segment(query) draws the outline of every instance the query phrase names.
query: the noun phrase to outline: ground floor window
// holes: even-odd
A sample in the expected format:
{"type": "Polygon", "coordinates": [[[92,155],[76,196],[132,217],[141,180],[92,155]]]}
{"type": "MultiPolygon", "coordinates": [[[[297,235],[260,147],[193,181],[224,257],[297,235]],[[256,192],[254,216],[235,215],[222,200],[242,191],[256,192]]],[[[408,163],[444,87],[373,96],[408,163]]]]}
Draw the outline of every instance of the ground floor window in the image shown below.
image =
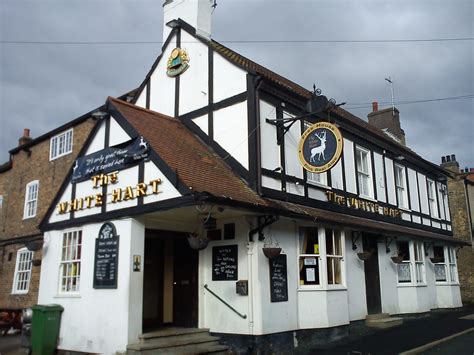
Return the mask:
{"type": "Polygon", "coordinates": [[[64,233],[63,235],[62,252],[60,270],[60,293],[78,292],[80,287],[81,261],[82,231],[78,230],[64,233]]]}
{"type": "Polygon", "coordinates": [[[31,276],[33,251],[29,251],[25,248],[21,248],[17,253],[15,271],[13,284],[12,291],[13,294],[23,294],[28,293],[31,276]]]}
{"type": "Polygon", "coordinates": [[[325,228],[302,228],[300,232],[299,247],[299,260],[300,282],[300,286],[309,285],[326,286],[339,285],[343,285],[343,264],[344,246],[343,232],[336,230],[325,228]]]}
{"type": "Polygon", "coordinates": [[[434,264],[436,282],[445,283],[458,283],[457,272],[457,268],[455,250],[454,248],[446,246],[435,245],[433,248],[433,258],[432,260],[434,264]]]}
{"type": "Polygon", "coordinates": [[[402,258],[401,263],[397,264],[398,280],[399,284],[425,284],[425,270],[424,247],[422,242],[414,241],[397,241],[397,248],[398,256],[402,258]]]}

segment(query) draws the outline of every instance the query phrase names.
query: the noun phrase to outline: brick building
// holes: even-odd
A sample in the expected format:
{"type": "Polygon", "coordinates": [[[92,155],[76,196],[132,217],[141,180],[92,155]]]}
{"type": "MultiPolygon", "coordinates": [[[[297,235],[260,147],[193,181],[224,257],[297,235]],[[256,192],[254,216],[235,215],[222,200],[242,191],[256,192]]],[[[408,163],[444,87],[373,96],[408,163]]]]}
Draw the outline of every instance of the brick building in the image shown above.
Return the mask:
{"type": "Polygon", "coordinates": [[[42,257],[43,234],[39,231],[39,225],[66,175],[70,169],[75,158],[79,153],[95,122],[92,116],[88,113],[35,139],[31,138],[29,129],[25,129],[18,146],[10,151],[10,160],[0,166],[0,309],[18,309],[30,306],[37,303],[40,271],[40,261],[42,257]]]}
{"type": "Polygon", "coordinates": [[[474,253],[472,243],[473,242],[474,226],[474,169],[460,169],[459,164],[456,159],[455,155],[447,156],[443,156],[441,166],[453,173],[452,178],[448,179],[448,191],[449,203],[451,208],[453,232],[454,238],[464,240],[472,244],[471,246],[464,246],[458,253],[458,264],[459,280],[461,287],[461,294],[463,303],[474,303],[474,276],[473,272],[474,266],[474,253]]]}

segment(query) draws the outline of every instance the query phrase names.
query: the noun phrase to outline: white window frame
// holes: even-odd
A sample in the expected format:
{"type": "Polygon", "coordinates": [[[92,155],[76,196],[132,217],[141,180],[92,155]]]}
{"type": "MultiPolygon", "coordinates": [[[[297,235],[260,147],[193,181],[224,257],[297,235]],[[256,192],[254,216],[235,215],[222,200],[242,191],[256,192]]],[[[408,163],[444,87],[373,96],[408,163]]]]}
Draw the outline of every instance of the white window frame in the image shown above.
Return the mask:
{"type": "Polygon", "coordinates": [[[50,161],[51,161],[71,153],[73,149],[73,128],[70,129],[50,138],[50,161]]]}
{"type": "Polygon", "coordinates": [[[30,182],[26,185],[25,193],[24,212],[23,219],[27,219],[32,218],[36,216],[38,202],[39,186],[39,180],[35,180],[30,182]]]}
{"type": "Polygon", "coordinates": [[[453,284],[455,285],[459,283],[456,256],[455,248],[447,246],[443,246],[443,251],[444,261],[440,262],[434,264],[435,269],[438,268],[444,268],[445,280],[436,280],[436,272],[435,275],[435,283],[443,285],[449,284],[453,284]]]}
{"type": "Polygon", "coordinates": [[[439,214],[437,200],[436,185],[434,181],[430,179],[427,179],[427,193],[428,203],[430,210],[430,214],[432,218],[436,218],[437,219],[439,218],[439,214]]]}
{"type": "Polygon", "coordinates": [[[407,260],[403,260],[401,264],[397,264],[397,282],[398,286],[426,286],[426,276],[424,248],[424,243],[420,241],[416,241],[410,240],[411,241],[401,240],[400,242],[408,243],[409,259],[407,260]],[[402,267],[408,267],[410,274],[410,281],[400,281],[400,277],[399,270],[402,267]]]}
{"type": "Polygon", "coordinates": [[[27,248],[22,248],[17,251],[15,270],[13,281],[12,290],[12,294],[28,294],[29,288],[31,277],[32,266],[33,252],[28,250],[27,248]]]}
{"type": "Polygon", "coordinates": [[[81,269],[82,247],[82,229],[76,229],[63,232],[63,236],[59,269],[59,281],[58,290],[59,294],[78,294],[80,290],[81,269]]]}
{"type": "Polygon", "coordinates": [[[408,201],[407,184],[406,171],[404,166],[398,164],[394,164],[395,181],[395,185],[398,202],[398,207],[408,209],[408,201]]]}
{"type": "MultiPolygon", "coordinates": [[[[359,191],[359,196],[368,198],[372,200],[374,196],[373,185],[372,166],[371,151],[367,149],[360,146],[356,145],[355,154],[357,178],[357,182],[359,191]],[[363,166],[359,166],[359,154],[360,154],[366,158],[367,171],[363,171],[363,166]],[[363,183],[362,178],[366,179],[367,183],[367,191],[362,191],[363,183]]],[[[361,158],[361,165],[363,165],[363,162],[361,158]]]]}
{"type": "Polygon", "coordinates": [[[300,259],[306,257],[316,257],[318,260],[318,266],[319,284],[309,285],[301,284],[301,279],[298,275],[298,291],[317,290],[347,289],[345,270],[345,234],[344,230],[320,227],[308,227],[302,226],[300,229],[300,238],[298,238],[297,261],[297,270],[300,270],[300,259]],[[300,253],[301,249],[301,241],[304,236],[304,229],[311,228],[317,229],[318,233],[319,254],[308,254],[300,253]],[[328,275],[328,262],[335,259],[340,260],[341,268],[341,283],[337,284],[329,284],[328,275]],[[340,238],[341,242],[341,251],[342,255],[327,254],[326,235],[326,229],[331,230],[332,232],[332,238],[340,238]]]}

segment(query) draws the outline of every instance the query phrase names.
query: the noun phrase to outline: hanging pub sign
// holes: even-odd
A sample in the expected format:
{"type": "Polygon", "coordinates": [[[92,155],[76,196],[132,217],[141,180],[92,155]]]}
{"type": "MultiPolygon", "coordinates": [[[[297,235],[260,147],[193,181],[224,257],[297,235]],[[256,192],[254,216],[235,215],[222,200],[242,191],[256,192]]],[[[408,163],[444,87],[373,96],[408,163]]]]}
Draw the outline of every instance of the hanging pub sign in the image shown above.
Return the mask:
{"type": "Polygon", "coordinates": [[[335,125],[327,122],[318,122],[307,129],[303,134],[300,140],[298,151],[300,162],[304,169],[313,173],[322,173],[332,168],[339,160],[342,154],[343,140],[341,133],[335,125]]]}
{"type": "Polygon", "coordinates": [[[148,144],[141,135],[129,141],[116,146],[106,148],[94,153],[78,158],[73,168],[72,181],[74,183],[87,180],[91,177],[100,173],[105,174],[130,167],[138,163],[149,155],[149,151],[148,144]]]}
{"type": "Polygon", "coordinates": [[[186,51],[180,48],[175,48],[171,53],[167,63],[167,75],[171,77],[177,76],[183,73],[188,69],[189,65],[189,59],[188,55],[186,51]]]}
{"type": "Polygon", "coordinates": [[[107,221],[100,229],[98,238],[96,239],[95,248],[94,274],[93,283],[93,287],[96,289],[112,289],[117,288],[119,241],[119,237],[116,232],[116,229],[113,223],[107,221]]]}

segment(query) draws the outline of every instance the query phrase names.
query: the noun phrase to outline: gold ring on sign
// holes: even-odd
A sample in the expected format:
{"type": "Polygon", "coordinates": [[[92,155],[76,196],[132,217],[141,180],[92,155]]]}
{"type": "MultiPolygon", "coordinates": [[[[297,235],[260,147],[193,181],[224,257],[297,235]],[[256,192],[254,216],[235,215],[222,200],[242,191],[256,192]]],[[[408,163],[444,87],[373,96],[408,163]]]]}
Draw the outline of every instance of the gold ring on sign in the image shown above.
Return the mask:
{"type": "Polygon", "coordinates": [[[178,57],[180,53],[180,50],[177,48],[173,50],[171,54],[172,59],[174,59],[178,57]]]}

